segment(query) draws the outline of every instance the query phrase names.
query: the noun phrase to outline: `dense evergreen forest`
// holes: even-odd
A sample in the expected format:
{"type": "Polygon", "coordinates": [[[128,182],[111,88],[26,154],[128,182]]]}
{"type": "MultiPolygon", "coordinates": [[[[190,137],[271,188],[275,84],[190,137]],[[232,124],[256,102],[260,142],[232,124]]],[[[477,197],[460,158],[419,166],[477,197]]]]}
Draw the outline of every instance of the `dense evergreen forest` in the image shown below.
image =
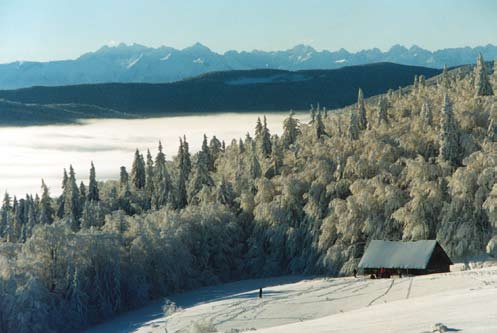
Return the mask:
{"type": "Polygon", "coordinates": [[[254,134],[226,143],[205,136],[201,151],[190,154],[187,138],[180,138],[177,156],[165,157],[160,143],[156,152],[136,152],[132,166],[121,167],[119,180],[98,182],[98,166],[91,165],[88,182],[77,184],[75,170],[70,166],[63,174],[61,195],[53,198],[42,181],[41,195],[12,198],[5,193],[0,219],[0,332],[66,332],[105,320],[113,315],[174,292],[237,279],[299,273],[334,275],[348,275],[356,266],[368,241],[375,239],[437,239],[454,260],[484,253],[497,254],[497,238],[493,238],[497,217],[497,102],[494,92],[497,88],[497,68],[492,69],[479,57],[476,67],[451,70],[429,80],[416,76],[412,86],[367,99],[359,89],[357,105],[327,113],[319,105],[311,108],[311,123],[303,124],[291,114],[285,121],[282,136],[271,135],[264,118],[257,121],[254,134]]]}

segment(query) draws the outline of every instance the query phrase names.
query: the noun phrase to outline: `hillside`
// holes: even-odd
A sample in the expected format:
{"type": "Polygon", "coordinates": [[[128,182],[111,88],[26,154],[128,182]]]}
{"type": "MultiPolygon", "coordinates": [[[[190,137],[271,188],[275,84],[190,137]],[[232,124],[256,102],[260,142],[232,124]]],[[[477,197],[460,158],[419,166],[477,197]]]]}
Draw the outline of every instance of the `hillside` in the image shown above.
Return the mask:
{"type": "Polygon", "coordinates": [[[321,332],[353,333],[360,332],[385,333],[410,332],[414,333],[431,332],[435,323],[441,323],[452,329],[467,332],[490,332],[497,329],[497,321],[493,313],[496,302],[497,267],[425,276],[373,280],[362,278],[338,278],[286,277],[243,281],[199,289],[194,291],[173,295],[169,298],[180,308],[166,316],[162,310],[163,301],[123,315],[85,331],[87,333],[146,333],[179,332],[195,332],[195,327],[215,327],[217,332],[234,332],[246,330],[266,333],[321,332]],[[258,300],[257,295],[259,286],[264,286],[263,300],[258,300]]]}
{"type": "Polygon", "coordinates": [[[318,51],[307,45],[298,45],[291,49],[278,51],[228,51],[223,54],[214,52],[204,45],[197,43],[189,47],[180,50],[170,47],[150,48],[139,44],[110,46],[105,46],[95,51],[84,54],[76,59],[46,62],[19,61],[7,64],[0,64],[0,89],[15,89],[40,85],[51,86],[116,82],[143,82],[159,83],[172,82],[210,72],[218,71],[265,69],[272,69],[296,71],[314,69],[335,69],[347,66],[369,64],[379,62],[390,62],[414,66],[421,66],[441,69],[445,65],[452,67],[471,63],[481,51],[487,60],[497,58],[497,46],[491,45],[475,47],[453,48],[431,51],[414,45],[409,48],[396,44],[384,52],[376,48],[354,52],[343,49],[335,51],[318,51]]]}
{"type": "Polygon", "coordinates": [[[407,66],[389,63],[378,63],[369,65],[345,67],[337,70],[315,70],[293,72],[278,70],[260,70],[215,72],[168,84],[108,84],[49,87],[37,87],[15,90],[0,91],[0,98],[21,103],[52,104],[74,104],[95,105],[99,107],[142,116],[205,112],[240,111],[258,111],[262,110],[285,111],[292,109],[303,110],[314,104],[318,103],[329,108],[343,107],[355,101],[357,89],[361,86],[367,95],[374,95],[411,84],[415,75],[423,75],[428,78],[441,72],[435,69],[407,66]]]}
{"type": "MultiPolygon", "coordinates": [[[[351,275],[369,242],[375,239],[400,240],[436,239],[454,262],[486,253],[497,258],[497,122],[496,107],[497,73],[479,57],[476,65],[454,69],[428,80],[417,76],[412,86],[365,99],[360,89],[355,105],[332,111],[311,108],[309,123],[300,123],[292,113],[284,121],[282,135],[271,135],[265,118],[256,120],[254,133],[222,143],[215,137],[204,136],[201,150],[191,155],[187,137],[181,137],[177,156],[165,156],[161,142],[154,153],[135,151],[132,164],[120,167],[119,180],[98,181],[99,167],[91,164],[88,181],[81,184],[72,165],[62,172],[61,196],[51,197],[47,185],[42,182],[41,195],[13,199],[5,192],[0,214],[0,326],[10,332],[66,332],[102,322],[115,315],[176,293],[243,279],[305,274],[332,276],[351,275]]],[[[485,293],[466,291],[441,301],[427,299],[436,306],[448,307],[451,299],[464,303],[463,312],[471,303],[487,311],[485,293]]],[[[365,304],[374,304],[392,288],[378,284],[364,284],[382,289],[365,304]]],[[[355,315],[338,314],[340,323],[358,321],[355,315]]],[[[457,311],[453,328],[467,328],[457,311]]],[[[386,305],[384,315],[400,314],[386,305]]],[[[420,310],[418,302],[406,304],[406,308],[420,310]]],[[[369,317],[375,307],[363,311],[369,317]]],[[[147,131],[136,129],[138,136],[147,131]]],[[[395,291],[397,282],[389,282],[395,291]]]]}

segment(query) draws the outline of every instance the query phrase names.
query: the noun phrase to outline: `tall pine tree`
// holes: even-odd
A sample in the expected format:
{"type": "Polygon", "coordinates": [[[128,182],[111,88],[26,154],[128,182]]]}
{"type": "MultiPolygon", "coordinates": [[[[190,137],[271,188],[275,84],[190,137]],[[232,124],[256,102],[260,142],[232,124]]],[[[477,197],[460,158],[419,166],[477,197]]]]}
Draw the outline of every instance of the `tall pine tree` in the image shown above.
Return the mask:
{"type": "Polygon", "coordinates": [[[91,162],[90,174],[89,178],[88,193],[87,199],[90,201],[98,201],[100,200],[99,193],[98,184],[96,180],[96,173],[95,168],[93,162],[91,162]]]}
{"type": "Polygon", "coordinates": [[[136,149],[131,172],[131,178],[133,185],[136,189],[142,189],[145,187],[146,179],[146,170],[145,163],[142,153],[141,155],[138,149],[136,149]]]}

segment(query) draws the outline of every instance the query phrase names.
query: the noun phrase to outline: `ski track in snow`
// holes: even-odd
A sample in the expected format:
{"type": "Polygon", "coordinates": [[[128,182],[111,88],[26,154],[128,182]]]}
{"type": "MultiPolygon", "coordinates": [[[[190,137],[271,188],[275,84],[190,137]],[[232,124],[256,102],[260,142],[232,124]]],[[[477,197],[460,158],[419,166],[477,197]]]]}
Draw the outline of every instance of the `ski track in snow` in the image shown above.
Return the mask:
{"type": "Polygon", "coordinates": [[[380,295],[369,302],[367,306],[371,306],[373,304],[378,300],[381,298],[385,297],[390,291],[392,288],[394,284],[395,280],[392,279],[391,282],[383,294],[380,295]]]}
{"type": "Polygon", "coordinates": [[[408,290],[406,297],[406,299],[409,299],[412,287],[412,285],[414,280],[412,277],[408,279],[410,279],[408,290]]]}
{"type": "MultiPolygon", "coordinates": [[[[133,313],[123,315],[86,331],[88,333],[161,333],[183,332],[193,322],[210,321],[222,332],[238,329],[260,329],[270,332],[287,332],[283,327],[293,327],[288,332],[325,332],[329,330],[309,330],[302,328],[322,319],[349,316],[359,311],[377,313],[383,309],[392,310],[394,302],[407,302],[405,306],[414,306],[420,299],[429,298],[434,303],[455,297],[460,293],[471,293],[492,292],[496,294],[493,308],[497,307],[497,266],[488,268],[466,271],[423,276],[372,280],[368,278],[295,278],[289,277],[241,281],[229,284],[204,288],[170,297],[184,309],[167,317],[160,316],[160,302],[149,310],[148,316],[141,315],[144,320],[137,320],[133,313]],[[258,299],[258,288],[263,286],[263,299],[258,299]]],[[[395,332],[394,328],[396,324],[390,314],[374,319],[373,326],[383,319],[388,324],[385,332],[395,332]]],[[[428,331],[436,321],[428,324],[415,332],[428,331]]],[[[412,315],[413,325],[421,325],[419,319],[412,315]]],[[[351,320],[351,325],[359,325],[360,320],[351,320]]],[[[447,317],[445,313],[441,313],[441,323],[447,317]]],[[[341,332],[338,326],[333,328],[333,332],[341,332]]],[[[496,328],[497,332],[497,315],[494,315],[496,328]]],[[[443,322],[450,327],[459,327],[443,322]]],[[[493,304],[483,304],[485,308],[493,304]]],[[[443,303],[440,307],[449,305],[443,303]]],[[[341,327],[346,331],[346,326],[341,327]]],[[[486,332],[494,330],[482,330],[486,332]]]]}

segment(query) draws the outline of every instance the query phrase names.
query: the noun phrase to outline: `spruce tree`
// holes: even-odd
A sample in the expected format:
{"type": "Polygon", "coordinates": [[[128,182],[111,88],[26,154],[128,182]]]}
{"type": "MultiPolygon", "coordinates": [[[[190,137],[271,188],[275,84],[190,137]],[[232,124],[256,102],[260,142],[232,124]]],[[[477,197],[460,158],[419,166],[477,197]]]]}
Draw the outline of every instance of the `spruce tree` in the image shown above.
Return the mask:
{"type": "Polygon", "coordinates": [[[85,205],[84,204],[87,200],[87,192],[86,187],[82,181],[80,183],[79,189],[79,193],[81,206],[85,205]]]}
{"type": "Polygon", "coordinates": [[[448,73],[447,65],[445,64],[444,64],[442,73],[441,78],[441,82],[440,83],[443,88],[447,88],[451,85],[450,84],[448,73]]]}
{"type": "Polygon", "coordinates": [[[316,116],[316,112],[313,105],[311,103],[310,112],[310,122],[308,123],[312,124],[314,123],[316,116]]]}
{"type": "Polygon", "coordinates": [[[357,109],[357,126],[359,130],[363,130],[367,129],[368,125],[364,98],[362,89],[360,87],[358,92],[357,109]]]}
{"type": "Polygon", "coordinates": [[[125,166],[121,166],[120,169],[120,178],[119,183],[120,191],[124,189],[124,188],[128,186],[129,178],[129,176],[125,166]]]}
{"type": "Polygon", "coordinates": [[[445,94],[443,102],[441,122],[440,131],[440,147],[439,156],[442,160],[447,161],[455,165],[457,165],[459,161],[459,132],[457,123],[454,117],[451,104],[447,94],[445,94]]]}
{"type": "Polygon", "coordinates": [[[210,187],[214,185],[214,183],[209,173],[208,166],[208,162],[207,157],[203,151],[199,151],[197,155],[197,159],[195,165],[195,169],[191,180],[189,186],[188,197],[190,203],[195,203],[197,202],[196,198],[197,194],[201,191],[204,186],[210,187]]]}
{"type": "Polygon", "coordinates": [[[208,168],[209,171],[214,171],[214,161],[208,146],[207,136],[204,134],[202,143],[201,150],[206,159],[206,161],[208,168]]]}
{"type": "Polygon", "coordinates": [[[186,177],[184,173],[183,169],[180,169],[178,180],[176,198],[176,208],[179,209],[186,207],[188,200],[187,192],[186,177]]]}
{"type": "Polygon", "coordinates": [[[11,218],[11,212],[12,208],[11,203],[11,199],[8,193],[9,192],[5,192],[4,197],[2,203],[1,213],[0,228],[0,237],[6,237],[7,232],[9,229],[11,218]]]}
{"type": "Polygon", "coordinates": [[[165,153],[163,153],[162,146],[161,142],[159,142],[158,153],[155,160],[154,175],[154,192],[152,198],[152,206],[157,209],[165,205],[172,200],[172,185],[171,181],[170,176],[167,170],[165,153]]]}
{"type": "Polygon", "coordinates": [[[217,136],[213,136],[209,143],[209,149],[213,165],[213,167],[212,171],[215,171],[215,163],[220,155],[224,150],[223,146],[224,140],[222,144],[216,137],[217,136]]]}
{"type": "Polygon", "coordinates": [[[146,169],[144,159],[142,153],[141,155],[138,149],[136,149],[132,166],[131,174],[131,178],[133,185],[136,189],[142,189],[145,187],[146,179],[146,169]]]}
{"type": "Polygon", "coordinates": [[[283,135],[283,143],[286,148],[295,143],[297,139],[297,136],[301,134],[300,128],[300,124],[298,120],[294,118],[295,112],[291,111],[289,116],[284,120],[283,127],[284,130],[283,135]]]}
{"type": "Polygon", "coordinates": [[[324,135],[326,134],[325,132],[325,128],[324,124],[322,120],[322,116],[321,111],[318,111],[316,115],[314,127],[314,130],[316,138],[319,139],[324,135]]]}
{"type": "Polygon", "coordinates": [[[264,115],[264,119],[262,132],[260,142],[260,148],[262,153],[264,157],[269,157],[271,153],[272,149],[271,135],[267,126],[267,120],[265,116],[264,115]]]}
{"type": "MultiPolygon", "coordinates": [[[[255,130],[255,139],[258,140],[262,138],[263,132],[263,126],[260,117],[258,117],[257,120],[255,130]]],[[[248,133],[247,134],[248,136],[248,133]]]]}
{"type": "Polygon", "coordinates": [[[90,174],[89,178],[88,193],[88,200],[91,201],[98,201],[100,200],[99,195],[98,182],[97,184],[96,177],[96,173],[95,168],[93,162],[91,162],[90,174]]]}
{"type": "Polygon", "coordinates": [[[348,135],[349,139],[353,140],[357,140],[359,137],[359,128],[358,123],[357,116],[354,110],[353,109],[350,113],[350,118],[348,130],[348,135]]]}
{"type": "Polygon", "coordinates": [[[183,138],[183,145],[181,163],[181,167],[184,173],[186,181],[187,180],[188,180],[190,176],[192,168],[191,156],[189,150],[189,145],[187,141],[185,135],[183,138]]]}
{"type": "Polygon", "coordinates": [[[421,111],[421,118],[425,126],[432,126],[433,122],[433,115],[430,107],[427,101],[424,101],[421,111]]]}
{"type": "Polygon", "coordinates": [[[245,148],[243,140],[240,138],[238,142],[238,150],[239,154],[243,154],[245,152],[245,148]]]}
{"type": "Polygon", "coordinates": [[[22,236],[22,234],[24,227],[25,222],[24,217],[25,200],[22,198],[18,201],[16,197],[14,196],[13,206],[14,216],[13,238],[15,242],[20,241],[22,236]]]}
{"type": "Polygon", "coordinates": [[[62,193],[59,197],[57,201],[57,215],[59,218],[63,218],[65,214],[64,209],[65,205],[66,189],[68,181],[68,177],[66,169],[64,167],[61,189],[62,187],[62,193]]]}
{"type": "Polygon", "coordinates": [[[145,190],[147,201],[147,207],[145,208],[150,208],[151,206],[151,202],[154,191],[154,166],[152,156],[149,149],[148,151],[147,149],[146,164],[146,169],[145,186],[145,190]]]}
{"type": "Polygon", "coordinates": [[[131,215],[134,213],[131,202],[132,202],[132,197],[130,189],[129,175],[125,167],[121,165],[120,170],[120,180],[119,184],[120,186],[118,196],[118,202],[119,208],[123,210],[126,214],[131,215]]]}
{"type": "Polygon", "coordinates": [[[477,59],[477,64],[475,70],[475,97],[486,96],[493,96],[494,93],[487,74],[483,57],[480,52],[477,59]]]}
{"type": "Polygon", "coordinates": [[[39,220],[41,224],[52,224],[54,220],[54,210],[52,207],[52,200],[49,194],[49,190],[47,186],[44,181],[43,179],[42,182],[42,186],[41,184],[42,194],[40,202],[40,213],[39,220]]]}
{"type": "Polygon", "coordinates": [[[76,181],[75,173],[72,165],[70,165],[69,176],[64,189],[64,217],[68,217],[70,221],[71,226],[74,231],[79,230],[79,220],[81,211],[81,207],[79,191],[76,181]]]}
{"type": "Polygon", "coordinates": [[[229,207],[233,207],[234,205],[236,196],[235,195],[232,187],[230,183],[226,181],[226,180],[223,176],[217,189],[216,198],[216,200],[220,203],[229,207]]]}
{"type": "Polygon", "coordinates": [[[380,96],[378,102],[378,124],[387,123],[388,123],[387,104],[385,100],[382,96],[380,96]]]}
{"type": "Polygon", "coordinates": [[[418,87],[420,88],[424,88],[426,84],[426,79],[424,75],[420,75],[418,78],[418,87]]]}
{"type": "Polygon", "coordinates": [[[261,167],[257,157],[257,154],[254,152],[251,153],[251,158],[249,172],[250,170],[250,175],[252,179],[256,179],[260,177],[262,173],[261,167]]]}

